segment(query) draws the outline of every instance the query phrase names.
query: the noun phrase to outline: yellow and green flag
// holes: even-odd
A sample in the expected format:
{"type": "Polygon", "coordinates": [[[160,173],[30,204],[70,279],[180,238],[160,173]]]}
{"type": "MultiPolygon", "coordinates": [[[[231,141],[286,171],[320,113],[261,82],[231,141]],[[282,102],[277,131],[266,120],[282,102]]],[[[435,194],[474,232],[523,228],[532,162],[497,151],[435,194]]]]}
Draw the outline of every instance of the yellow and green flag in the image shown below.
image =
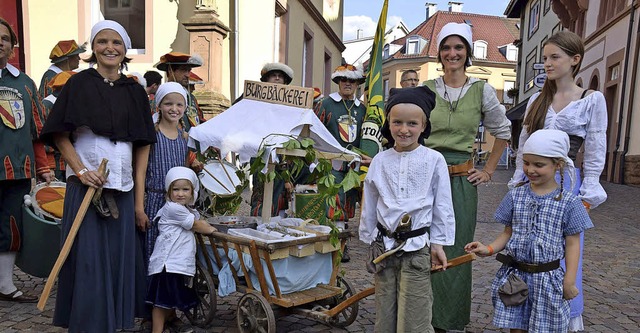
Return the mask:
{"type": "MultiPolygon", "coordinates": [[[[382,66],[384,42],[388,5],[388,0],[384,0],[373,43],[365,84],[365,92],[367,96],[367,109],[362,128],[362,135],[360,145],[360,149],[367,155],[372,157],[382,150],[382,137],[380,130],[385,119],[384,110],[384,89],[382,77],[382,66]]],[[[365,173],[367,168],[361,168],[365,173]]]]}

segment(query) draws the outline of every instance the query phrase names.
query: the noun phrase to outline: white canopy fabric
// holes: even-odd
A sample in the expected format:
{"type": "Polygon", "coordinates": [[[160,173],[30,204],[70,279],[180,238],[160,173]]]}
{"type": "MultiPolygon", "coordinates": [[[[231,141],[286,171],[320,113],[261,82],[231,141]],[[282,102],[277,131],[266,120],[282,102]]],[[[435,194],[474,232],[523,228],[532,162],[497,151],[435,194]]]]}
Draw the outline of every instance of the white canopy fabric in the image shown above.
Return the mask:
{"type": "MultiPolygon", "coordinates": [[[[304,125],[309,125],[310,133],[309,137],[315,141],[314,148],[320,151],[356,156],[356,161],[360,160],[358,154],[342,147],[317,117],[311,109],[307,109],[253,100],[244,98],[224,112],[209,120],[197,126],[191,128],[189,132],[189,147],[196,148],[195,140],[200,143],[200,149],[203,153],[209,147],[219,147],[222,156],[226,156],[230,151],[238,154],[241,163],[249,162],[250,158],[256,157],[261,146],[267,147],[267,154],[261,157],[266,161],[270,155],[273,161],[278,161],[274,150],[292,138],[300,135],[304,125]]],[[[335,167],[341,163],[333,163],[335,167]]]]}

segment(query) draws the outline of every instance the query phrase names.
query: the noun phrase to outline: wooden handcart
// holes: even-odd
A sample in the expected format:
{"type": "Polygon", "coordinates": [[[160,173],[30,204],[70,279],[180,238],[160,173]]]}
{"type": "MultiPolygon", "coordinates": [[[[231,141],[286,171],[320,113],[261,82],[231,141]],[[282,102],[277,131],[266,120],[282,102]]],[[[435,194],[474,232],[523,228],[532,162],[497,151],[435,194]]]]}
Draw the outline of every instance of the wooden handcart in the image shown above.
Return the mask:
{"type": "MultiPolygon", "coordinates": [[[[201,301],[200,305],[186,314],[192,323],[199,326],[205,326],[210,323],[214,316],[216,304],[215,303],[214,270],[212,265],[217,265],[220,270],[224,262],[216,249],[222,248],[230,262],[229,252],[231,248],[237,252],[244,278],[240,276],[232,264],[230,266],[238,291],[244,294],[238,302],[236,319],[240,332],[276,332],[276,315],[299,314],[338,327],[348,326],[356,320],[358,311],[358,302],[353,302],[348,306],[341,307],[339,311],[331,311],[356,293],[351,284],[339,274],[339,251],[331,252],[333,267],[329,284],[320,284],[313,288],[286,294],[282,293],[272,263],[272,254],[287,248],[329,242],[329,234],[275,243],[267,243],[218,232],[210,236],[197,236],[199,252],[203,254],[205,265],[198,261],[195,284],[201,301]],[[259,282],[258,289],[249,277],[249,271],[242,255],[243,251],[249,253],[259,282]],[[275,291],[275,295],[270,295],[267,280],[268,275],[275,291]],[[207,245],[211,245],[214,258],[210,257],[207,245]],[[267,271],[263,270],[262,259],[266,263],[267,271]]],[[[342,249],[347,239],[353,235],[350,231],[343,231],[338,236],[342,249]]]]}

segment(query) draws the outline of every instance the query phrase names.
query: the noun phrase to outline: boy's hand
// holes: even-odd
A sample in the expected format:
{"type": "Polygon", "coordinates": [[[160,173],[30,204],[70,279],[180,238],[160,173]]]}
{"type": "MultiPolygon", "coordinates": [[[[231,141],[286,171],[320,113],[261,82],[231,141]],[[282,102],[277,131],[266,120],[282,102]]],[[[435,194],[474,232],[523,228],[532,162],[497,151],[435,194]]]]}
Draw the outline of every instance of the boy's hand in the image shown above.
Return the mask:
{"type": "Polygon", "coordinates": [[[441,244],[433,244],[432,242],[431,247],[431,265],[432,267],[441,265],[442,266],[442,270],[444,271],[448,265],[446,255],[441,244]]]}
{"type": "Polygon", "coordinates": [[[490,255],[490,251],[489,250],[485,245],[480,242],[476,241],[466,244],[464,250],[468,253],[474,253],[482,257],[485,257],[490,255]]]}
{"type": "Polygon", "coordinates": [[[565,282],[564,284],[563,282],[563,298],[566,300],[570,300],[578,296],[579,292],[578,288],[576,287],[575,283],[569,283],[565,282]]]}

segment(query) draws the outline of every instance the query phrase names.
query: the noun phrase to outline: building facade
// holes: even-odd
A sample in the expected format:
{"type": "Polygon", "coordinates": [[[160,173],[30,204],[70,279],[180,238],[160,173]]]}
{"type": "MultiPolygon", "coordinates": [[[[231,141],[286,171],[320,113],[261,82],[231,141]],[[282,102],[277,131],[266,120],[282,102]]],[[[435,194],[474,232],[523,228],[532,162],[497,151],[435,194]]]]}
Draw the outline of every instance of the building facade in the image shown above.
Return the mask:
{"type": "MultiPolygon", "coordinates": [[[[127,29],[133,44],[127,55],[133,59],[128,70],[142,73],[153,68],[163,54],[173,51],[191,53],[197,33],[187,31],[183,23],[193,18],[196,13],[212,12],[225,32],[218,40],[206,40],[221,49],[219,59],[206,59],[206,54],[201,54],[205,60],[216,64],[220,69],[211,77],[195,70],[199,76],[220,82],[218,92],[229,100],[233,100],[242,93],[244,80],[259,80],[261,67],[267,62],[284,62],[294,69],[295,76],[292,84],[299,86],[329,88],[332,70],[341,64],[341,55],[345,47],[341,40],[343,23],[343,3],[339,1],[313,0],[179,0],[47,0],[0,0],[3,15],[13,26],[19,35],[20,47],[13,62],[37,82],[50,65],[48,57],[52,48],[59,40],[74,39],[80,43],[88,42],[92,25],[105,18],[118,21],[127,29]]],[[[88,51],[83,57],[90,57],[88,51]]]]}

